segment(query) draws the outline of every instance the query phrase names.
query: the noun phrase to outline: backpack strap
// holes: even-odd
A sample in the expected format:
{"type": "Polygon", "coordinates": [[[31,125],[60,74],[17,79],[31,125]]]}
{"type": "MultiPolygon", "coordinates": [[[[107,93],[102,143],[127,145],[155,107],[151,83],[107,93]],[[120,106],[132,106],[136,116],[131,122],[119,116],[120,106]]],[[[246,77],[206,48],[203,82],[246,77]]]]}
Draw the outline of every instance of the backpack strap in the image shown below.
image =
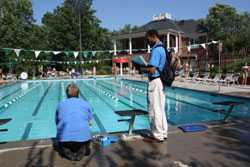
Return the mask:
{"type": "MultiPolygon", "coordinates": [[[[155,47],[156,48],[162,47],[165,51],[166,60],[165,64],[166,64],[168,60],[168,64],[171,62],[170,57],[168,53],[168,51],[163,44],[160,44],[155,47]]],[[[162,71],[157,67],[156,70],[161,74],[162,71]]]]}

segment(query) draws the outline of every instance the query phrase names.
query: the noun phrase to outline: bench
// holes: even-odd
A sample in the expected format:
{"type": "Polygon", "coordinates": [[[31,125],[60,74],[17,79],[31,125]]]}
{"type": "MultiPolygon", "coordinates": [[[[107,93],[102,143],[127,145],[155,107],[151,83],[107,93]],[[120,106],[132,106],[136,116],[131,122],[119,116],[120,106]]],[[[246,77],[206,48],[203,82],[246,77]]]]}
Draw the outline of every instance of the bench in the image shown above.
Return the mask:
{"type": "Polygon", "coordinates": [[[225,122],[226,122],[232,112],[234,108],[234,107],[245,103],[241,102],[233,101],[222,101],[220,102],[213,102],[212,104],[218,105],[229,106],[229,108],[226,112],[226,114],[223,120],[225,122]]]}
{"type": "Polygon", "coordinates": [[[133,109],[135,110],[129,110],[119,111],[115,111],[116,114],[123,117],[126,116],[126,117],[129,116],[132,118],[128,119],[121,119],[117,121],[119,122],[124,121],[128,121],[129,123],[128,135],[131,136],[134,134],[132,133],[135,119],[136,116],[141,115],[146,115],[149,113],[146,111],[138,109],[133,109]]]}
{"type": "MultiPolygon", "coordinates": [[[[12,120],[11,118],[6,118],[8,119],[0,119],[0,126],[5,124],[12,120]]],[[[9,130],[7,129],[1,129],[0,127],[0,132],[5,132],[9,130]]]]}

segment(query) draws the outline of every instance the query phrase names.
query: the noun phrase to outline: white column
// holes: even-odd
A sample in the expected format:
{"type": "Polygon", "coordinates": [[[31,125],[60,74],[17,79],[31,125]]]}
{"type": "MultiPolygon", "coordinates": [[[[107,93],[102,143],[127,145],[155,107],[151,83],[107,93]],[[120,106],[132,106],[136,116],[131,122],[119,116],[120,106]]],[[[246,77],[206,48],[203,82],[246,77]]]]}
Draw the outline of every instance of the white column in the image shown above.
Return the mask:
{"type": "Polygon", "coordinates": [[[129,38],[129,54],[132,55],[132,38],[129,38]]]}
{"type": "Polygon", "coordinates": [[[117,53],[117,44],[115,39],[113,43],[114,45],[113,44],[114,48],[114,54],[116,57],[117,53]]]}
{"type": "Polygon", "coordinates": [[[168,32],[167,37],[167,48],[170,48],[170,34],[168,32]]]}
{"type": "Polygon", "coordinates": [[[120,74],[122,77],[123,73],[123,65],[124,64],[120,63],[120,74]]]}
{"type": "Polygon", "coordinates": [[[175,46],[176,50],[175,48],[175,53],[177,53],[179,49],[178,35],[175,36],[176,48],[175,46]]]}
{"type": "Polygon", "coordinates": [[[147,45],[147,52],[150,53],[151,51],[150,45],[147,45]]]}

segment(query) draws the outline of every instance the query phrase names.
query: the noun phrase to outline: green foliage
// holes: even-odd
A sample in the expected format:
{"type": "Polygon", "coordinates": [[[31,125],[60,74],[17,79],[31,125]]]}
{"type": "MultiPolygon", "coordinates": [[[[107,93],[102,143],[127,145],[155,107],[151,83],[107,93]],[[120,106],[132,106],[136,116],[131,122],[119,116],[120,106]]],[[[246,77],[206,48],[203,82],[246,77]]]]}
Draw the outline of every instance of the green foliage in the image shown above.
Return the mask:
{"type": "MultiPolygon", "coordinates": [[[[111,33],[106,29],[100,27],[100,20],[95,15],[95,11],[92,7],[92,0],[65,0],[63,4],[57,7],[53,12],[49,12],[45,14],[42,20],[42,25],[35,24],[33,17],[33,13],[31,0],[0,0],[0,48],[19,48],[31,50],[61,50],[63,51],[80,50],[79,43],[79,38],[80,34],[79,29],[79,17],[81,22],[82,45],[84,50],[107,50],[111,49],[111,33]]],[[[3,68],[5,72],[8,72],[10,68],[14,68],[15,72],[19,73],[21,71],[25,70],[31,72],[38,67],[38,63],[22,61],[24,59],[35,59],[34,53],[22,51],[19,58],[16,58],[15,53],[7,54],[4,51],[0,50],[0,68],[3,68]]],[[[39,56],[39,60],[58,61],[78,61],[86,60],[80,55],[78,59],[75,59],[72,53],[56,55],[41,52],[39,56]]],[[[57,63],[53,64],[49,63],[43,63],[43,65],[56,67],[59,70],[63,70],[74,67],[79,69],[83,67],[83,65],[76,64],[61,64],[57,63]]]]}
{"type": "Polygon", "coordinates": [[[33,15],[32,4],[30,0],[1,0],[0,3],[0,47],[26,48],[30,48],[30,42],[29,38],[31,33],[32,33],[32,26],[33,20],[34,22],[33,15]]]}
{"type": "Polygon", "coordinates": [[[242,71],[242,67],[246,64],[244,63],[250,64],[250,58],[245,58],[247,59],[242,59],[236,62],[226,65],[222,70],[224,73],[236,72],[240,72],[242,71]]]}
{"type": "Polygon", "coordinates": [[[226,50],[230,51],[239,50],[243,48],[250,48],[250,42],[249,44],[250,34],[250,17],[249,13],[237,13],[236,9],[228,5],[218,4],[217,3],[214,7],[210,8],[209,13],[204,21],[204,23],[208,29],[208,35],[211,40],[222,40],[226,50]]]}
{"type": "Polygon", "coordinates": [[[100,20],[95,17],[95,11],[91,8],[92,0],[80,0],[86,3],[81,3],[83,11],[81,13],[74,5],[74,1],[70,0],[65,0],[64,4],[53,11],[53,13],[48,13],[44,16],[42,21],[48,33],[48,37],[49,49],[58,50],[80,50],[79,43],[79,39],[80,35],[79,28],[79,17],[81,20],[81,24],[82,44],[83,50],[92,50],[109,49],[111,45],[110,46],[108,30],[104,29],[100,27],[100,20]]]}
{"type": "Polygon", "coordinates": [[[129,33],[134,32],[138,30],[138,27],[137,26],[133,26],[130,24],[125,24],[123,28],[120,29],[119,33],[129,33]]]}

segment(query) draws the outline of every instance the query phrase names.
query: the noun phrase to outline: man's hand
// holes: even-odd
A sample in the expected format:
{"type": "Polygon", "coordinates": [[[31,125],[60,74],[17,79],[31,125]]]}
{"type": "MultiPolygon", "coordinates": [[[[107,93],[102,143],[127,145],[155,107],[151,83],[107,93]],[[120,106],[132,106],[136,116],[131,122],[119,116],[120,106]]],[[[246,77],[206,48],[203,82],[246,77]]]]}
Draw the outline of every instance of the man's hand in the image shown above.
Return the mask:
{"type": "Polygon", "coordinates": [[[156,69],[155,67],[147,67],[146,70],[148,73],[153,74],[155,73],[156,69]]]}

